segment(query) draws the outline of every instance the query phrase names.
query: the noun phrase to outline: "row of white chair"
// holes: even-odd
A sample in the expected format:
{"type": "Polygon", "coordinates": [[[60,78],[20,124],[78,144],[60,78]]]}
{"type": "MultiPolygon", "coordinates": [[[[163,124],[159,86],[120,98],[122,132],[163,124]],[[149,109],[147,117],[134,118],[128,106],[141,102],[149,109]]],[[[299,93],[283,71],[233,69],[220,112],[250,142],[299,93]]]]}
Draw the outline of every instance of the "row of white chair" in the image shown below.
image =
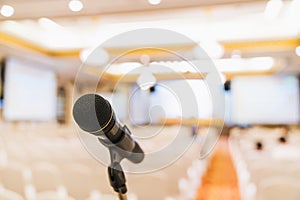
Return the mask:
{"type": "MultiPolygon", "coordinates": [[[[97,199],[100,194],[114,194],[109,185],[106,173],[106,167],[102,166],[92,158],[86,151],[75,134],[56,137],[50,134],[42,135],[28,132],[24,134],[13,133],[9,135],[1,133],[2,141],[0,145],[0,164],[2,159],[2,169],[9,169],[13,171],[12,163],[18,162],[22,164],[22,173],[12,173],[16,175],[19,174],[19,181],[12,181],[12,178],[8,178],[2,177],[2,184],[9,189],[16,191],[24,197],[33,197],[42,192],[49,191],[64,193],[64,187],[66,193],[76,199],[82,200],[89,196],[97,199]],[[23,184],[23,186],[18,186],[17,182],[23,184]]],[[[197,143],[174,164],[162,170],[161,173],[147,174],[132,176],[128,175],[128,186],[130,193],[132,190],[132,199],[135,195],[139,200],[147,198],[146,195],[140,194],[138,188],[147,189],[147,186],[158,177],[160,184],[151,184],[154,193],[159,193],[164,186],[166,189],[165,197],[172,196],[188,196],[194,194],[200,183],[201,175],[205,170],[205,162],[192,165],[193,161],[197,163],[199,156],[199,148],[197,143]],[[193,188],[193,191],[186,189],[193,188]],[[161,176],[156,174],[166,174],[161,176]]],[[[158,137],[155,137],[153,141],[146,141],[141,143],[151,149],[157,149],[157,146],[162,146],[169,142],[174,138],[177,128],[172,128],[169,130],[164,130],[164,134],[158,137]]],[[[178,137],[186,138],[189,134],[183,134],[178,137]]],[[[10,174],[4,172],[0,174],[10,174]]]]}
{"type": "MultiPolygon", "coordinates": [[[[300,145],[300,140],[295,140],[286,144],[280,144],[277,139],[283,134],[277,129],[254,128],[246,130],[242,130],[236,129],[232,130],[229,141],[231,153],[238,175],[240,189],[243,200],[252,200],[257,199],[261,200],[288,199],[300,199],[300,168],[299,170],[300,160],[298,157],[292,157],[288,154],[281,157],[274,156],[276,152],[283,150],[291,149],[287,152],[296,153],[300,150],[295,141],[298,141],[298,145],[300,145]],[[262,143],[264,148],[260,150],[255,149],[255,143],[259,141],[262,143]]],[[[289,140],[291,137],[296,138],[300,138],[298,133],[289,134],[289,140]]]]}
{"type": "MultiPolygon", "coordinates": [[[[35,199],[38,194],[47,191],[54,191],[65,196],[68,194],[78,199],[85,199],[88,197],[95,199],[99,194],[106,193],[113,194],[111,188],[109,187],[104,168],[98,170],[98,172],[93,172],[85,166],[78,164],[66,165],[64,173],[59,173],[58,169],[52,163],[40,163],[30,170],[22,168],[16,165],[0,169],[1,181],[6,188],[17,192],[28,199],[35,199]]],[[[162,196],[166,197],[170,196],[177,196],[189,198],[194,197],[197,190],[201,183],[201,176],[205,173],[206,165],[206,160],[197,160],[186,170],[178,171],[179,167],[177,166],[172,166],[174,171],[166,169],[161,172],[157,172],[153,174],[133,175],[128,175],[128,182],[129,191],[136,195],[140,199],[154,198],[157,199],[163,199],[162,196]],[[152,191],[147,188],[150,184],[152,191]]]]}
{"type": "Polygon", "coordinates": [[[88,166],[77,163],[70,164],[66,164],[61,170],[54,165],[50,163],[40,163],[29,168],[21,164],[14,163],[10,163],[8,166],[0,168],[0,181],[3,185],[5,187],[20,194],[24,197],[32,196],[36,193],[46,191],[62,191],[62,187],[72,196],[76,197],[76,199],[84,199],[88,197],[92,192],[97,191],[101,193],[111,193],[111,189],[107,186],[108,182],[107,177],[105,173],[104,167],[99,166],[99,170],[89,168],[88,166]]]}

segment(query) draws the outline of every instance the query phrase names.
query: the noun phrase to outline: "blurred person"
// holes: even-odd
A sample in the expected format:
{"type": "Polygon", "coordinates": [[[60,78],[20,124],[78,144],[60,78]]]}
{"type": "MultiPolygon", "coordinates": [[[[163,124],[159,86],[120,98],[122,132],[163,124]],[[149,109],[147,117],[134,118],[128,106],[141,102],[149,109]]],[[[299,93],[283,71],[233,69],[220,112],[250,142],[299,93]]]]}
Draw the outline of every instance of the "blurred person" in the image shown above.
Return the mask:
{"type": "Polygon", "coordinates": [[[255,149],[261,151],[259,150],[263,150],[263,145],[261,141],[257,141],[255,144],[255,149]]]}
{"type": "Polygon", "coordinates": [[[279,128],[282,133],[280,137],[279,136],[278,141],[280,144],[284,144],[288,143],[289,128],[286,126],[281,126],[283,127],[279,127],[279,128]]]}

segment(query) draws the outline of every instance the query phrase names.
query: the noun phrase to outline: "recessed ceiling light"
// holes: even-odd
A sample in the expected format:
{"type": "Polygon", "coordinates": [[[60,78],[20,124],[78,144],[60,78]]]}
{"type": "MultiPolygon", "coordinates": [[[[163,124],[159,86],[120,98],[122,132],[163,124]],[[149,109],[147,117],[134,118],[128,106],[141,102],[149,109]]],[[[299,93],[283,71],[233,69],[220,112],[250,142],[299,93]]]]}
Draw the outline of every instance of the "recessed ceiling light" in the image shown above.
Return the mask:
{"type": "Polygon", "coordinates": [[[297,56],[300,56],[300,46],[298,46],[295,48],[295,52],[297,56]]]}
{"type": "Polygon", "coordinates": [[[3,16],[5,17],[9,17],[13,15],[14,13],[14,8],[11,6],[7,5],[4,5],[1,7],[1,11],[0,11],[3,16]]]}
{"type": "Polygon", "coordinates": [[[82,2],[79,0],[71,0],[69,3],[69,7],[71,11],[76,12],[77,12],[81,10],[82,10],[83,6],[82,2]]]}
{"type": "Polygon", "coordinates": [[[161,3],[161,0],[148,0],[149,4],[153,5],[157,5],[161,3]]]}

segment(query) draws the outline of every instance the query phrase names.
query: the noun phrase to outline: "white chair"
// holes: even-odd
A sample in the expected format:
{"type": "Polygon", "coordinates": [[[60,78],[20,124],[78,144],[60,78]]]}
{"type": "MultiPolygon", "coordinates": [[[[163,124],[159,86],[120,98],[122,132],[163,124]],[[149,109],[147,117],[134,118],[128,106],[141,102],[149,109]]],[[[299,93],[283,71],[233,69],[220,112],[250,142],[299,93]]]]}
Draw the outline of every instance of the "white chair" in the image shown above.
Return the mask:
{"type": "Polygon", "coordinates": [[[101,193],[96,191],[97,192],[91,192],[90,195],[86,200],[101,200],[102,198],[102,194],[101,193]]]}
{"type": "Polygon", "coordinates": [[[1,188],[0,191],[0,200],[24,200],[24,199],[21,195],[17,193],[7,189],[1,188]]]}
{"type": "Polygon", "coordinates": [[[118,195],[113,195],[107,194],[109,195],[103,195],[101,196],[101,200],[117,200],[120,199],[116,196],[118,195]]]}
{"type": "Polygon", "coordinates": [[[197,187],[199,187],[200,183],[201,185],[201,180],[203,173],[202,175],[201,171],[196,168],[192,166],[187,169],[187,173],[189,180],[192,184],[193,185],[197,187]]]}
{"type": "Polygon", "coordinates": [[[161,173],[158,173],[154,174],[147,174],[131,176],[128,176],[128,190],[136,194],[137,198],[140,200],[162,200],[166,197],[170,195],[168,185],[169,183],[167,179],[165,174],[161,173]]]}
{"type": "Polygon", "coordinates": [[[176,195],[179,194],[178,185],[178,180],[181,178],[186,177],[186,170],[185,166],[182,166],[181,163],[182,162],[174,163],[174,164],[163,169],[162,172],[166,174],[167,178],[167,180],[169,183],[170,194],[176,195]]]}
{"type": "Polygon", "coordinates": [[[38,163],[32,166],[32,183],[34,186],[37,192],[55,190],[62,186],[62,181],[60,175],[59,169],[54,165],[50,163],[42,162],[44,163],[38,163]]]}
{"type": "Polygon", "coordinates": [[[300,163],[298,163],[293,165],[287,169],[287,173],[291,176],[297,179],[298,180],[300,180],[300,163]]]}
{"type": "Polygon", "coordinates": [[[257,183],[264,179],[275,177],[279,175],[284,175],[284,168],[277,165],[275,165],[271,163],[255,163],[257,164],[253,166],[249,166],[250,180],[255,183],[257,183]]]}
{"type": "Polygon", "coordinates": [[[25,191],[26,186],[29,182],[30,176],[29,170],[26,169],[26,167],[18,163],[10,163],[5,167],[0,169],[0,178],[2,183],[4,187],[10,190],[22,195],[24,197],[26,196],[25,191]]]}
{"type": "Polygon", "coordinates": [[[258,190],[256,199],[259,200],[281,200],[285,199],[290,200],[296,200],[300,199],[300,181],[296,179],[288,177],[274,177],[272,178],[266,179],[262,181],[258,184],[258,190]]]}
{"type": "Polygon", "coordinates": [[[196,195],[197,190],[198,189],[194,187],[187,179],[183,178],[179,180],[178,185],[180,193],[179,196],[180,199],[194,199],[196,195]]]}
{"type": "Polygon", "coordinates": [[[33,200],[75,200],[74,198],[67,195],[67,194],[56,192],[58,191],[46,191],[44,192],[38,193],[36,194],[36,198],[33,200]]]}
{"type": "Polygon", "coordinates": [[[70,164],[63,166],[62,170],[62,174],[63,182],[67,190],[70,195],[77,199],[85,199],[89,197],[93,189],[91,188],[93,187],[91,183],[91,173],[90,169],[86,166],[81,164],[73,163],[74,164],[70,164]]]}
{"type": "Polygon", "coordinates": [[[91,185],[91,189],[94,191],[99,191],[100,193],[107,194],[113,194],[113,189],[110,185],[108,176],[107,172],[107,168],[102,166],[103,165],[98,164],[98,166],[92,168],[91,178],[90,181],[91,185]]]}

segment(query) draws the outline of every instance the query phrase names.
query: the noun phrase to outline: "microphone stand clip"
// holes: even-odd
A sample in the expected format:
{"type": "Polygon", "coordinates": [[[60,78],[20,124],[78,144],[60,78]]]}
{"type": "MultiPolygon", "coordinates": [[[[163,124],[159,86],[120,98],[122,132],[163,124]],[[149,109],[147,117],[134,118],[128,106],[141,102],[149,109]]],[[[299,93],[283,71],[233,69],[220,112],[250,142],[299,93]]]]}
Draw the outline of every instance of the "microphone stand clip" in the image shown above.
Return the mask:
{"type": "Polygon", "coordinates": [[[118,193],[119,200],[127,200],[127,197],[126,192],[127,194],[126,180],[124,172],[120,164],[120,163],[125,157],[122,153],[119,147],[117,147],[109,141],[107,140],[99,139],[99,140],[103,145],[107,146],[109,150],[111,163],[108,167],[108,175],[111,187],[112,186],[114,190],[114,191],[118,193]]]}

